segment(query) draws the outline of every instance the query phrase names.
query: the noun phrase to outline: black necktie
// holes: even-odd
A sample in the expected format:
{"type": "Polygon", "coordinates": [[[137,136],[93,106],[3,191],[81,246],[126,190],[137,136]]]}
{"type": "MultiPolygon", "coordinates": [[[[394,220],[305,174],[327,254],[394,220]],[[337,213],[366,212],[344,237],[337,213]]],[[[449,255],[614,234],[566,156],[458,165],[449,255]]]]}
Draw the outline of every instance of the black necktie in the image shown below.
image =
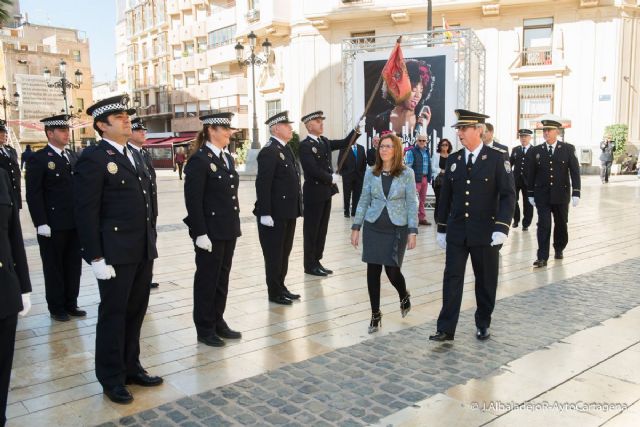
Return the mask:
{"type": "Polygon", "coordinates": [[[548,147],[548,153],[551,158],[553,154],[553,148],[550,144],[548,147]]]}
{"type": "Polygon", "coordinates": [[[470,172],[473,166],[473,153],[470,153],[467,160],[467,171],[470,172]]]}

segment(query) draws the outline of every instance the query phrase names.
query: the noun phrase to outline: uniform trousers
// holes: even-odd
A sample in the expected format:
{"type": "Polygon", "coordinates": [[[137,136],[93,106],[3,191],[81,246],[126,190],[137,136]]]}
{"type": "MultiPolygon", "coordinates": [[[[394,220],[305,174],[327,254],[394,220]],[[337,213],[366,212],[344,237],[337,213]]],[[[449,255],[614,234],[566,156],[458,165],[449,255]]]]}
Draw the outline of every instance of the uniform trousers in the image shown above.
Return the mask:
{"type": "Polygon", "coordinates": [[[16,330],[17,326],[17,319],[18,315],[14,314],[0,320],[0,426],[4,426],[6,422],[6,409],[14,351],[16,330]]]}
{"type": "Polygon", "coordinates": [[[114,265],[116,277],[108,280],[98,280],[101,301],[99,305],[96,332],[96,349],[95,353],[96,375],[103,387],[112,387],[125,384],[126,376],[132,376],[143,371],[139,361],[140,345],[139,346],[140,331],[148,305],[153,265],[153,261],[147,260],[138,263],[114,265]]]}
{"type": "Polygon", "coordinates": [[[459,316],[463,292],[465,269],[467,261],[470,254],[475,278],[475,292],[477,308],[475,314],[476,328],[489,328],[491,321],[491,316],[495,305],[499,260],[499,250],[502,246],[467,246],[447,242],[446,251],[446,261],[443,282],[443,305],[437,323],[437,330],[454,336],[459,316]]]}
{"type": "Polygon", "coordinates": [[[324,201],[311,203],[305,203],[303,212],[304,218],[303,226],[304,254],[304,270],[312,270],[319,267],[323,254],[331,209],[331,198],[324,201]]]}
{"type": "Polygon", "coordinates": [[[548,260],[549,254],[551,231],[551,219],[553,214],[553,246],[556,252],[562,252],[565,248],[568,242],[568,233],[567,228],[569,207],[568,203],[556,204],[540,203],[536,202],[536,207],[538,216],[537,233],[538,246],[537,257],[538,260],[548,260]]]}
{"type": "Polygon", "coordinates": [[[268,289],[268,294],[270,298],[281,296],[287,289],[284,282],[288,271],[289,256],[293,245],[296,225],[296,219],[278,219],[274,218],[274,227],[265,226],[260,223],[258,217],[258,227],[259,239],[261,246],[265,263],[266,280],[268,289]]]}
{"type": "Polygon", "coordinates": [[[344,216],[355,216],[355,214],[361,193],[363,184],[363,181],[356,173],[345,175],[342,176],[343,188],[344,216]]]}
{"type": "Polygon", "coordinates": [[[520,223],[521,213],[519,206],[520,194],[521,192],[523,201],[522,202],[523,208],[522,227],[529,227],[532,221],[533,215],[533,206],[529,203],[528,196],[527,188],[526,184],[522,178],[515,179],[516,199],[514,218],[514,223],[516,224],[520,223]]]}
{"type": "Polygon", "coordinates": [[[195,246],[195,253],[196,271],[194,277],[194,302],[193,317],[198,336],[205,337],[215,333],[217,329],[223,329],[227,326],[223,318],[227,300],[230,271],[237,239],[231,240],[212,240],[212,253],[195,246]]]}
{"type": "Polygon", "coordinates": [[[63,314],[67,310],[76,308],[79,291],[82,259],[80,252],[80,242],[76,229],[69,230],[51,230],[51,237],[37,236],[42,261],[45,284],[46,298],[49,312],[53,314],[63,314]]]}

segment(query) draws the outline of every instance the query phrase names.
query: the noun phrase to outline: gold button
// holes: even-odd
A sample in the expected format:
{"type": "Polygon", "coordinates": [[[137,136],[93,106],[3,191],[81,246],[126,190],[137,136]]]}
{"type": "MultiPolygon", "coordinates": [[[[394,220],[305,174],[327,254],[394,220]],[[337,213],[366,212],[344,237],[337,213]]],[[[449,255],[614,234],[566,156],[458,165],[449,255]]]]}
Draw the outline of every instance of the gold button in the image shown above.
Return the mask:
{"type": "Polygon", "coordinates": [[[466,180],[466,183],[469,184],[472,182],[470,180],[466,180]]]}
{"type": "Polygon", "coordinates": [[[125,184],[125,181],[123,180],[120,182],[123,184],[125,184]]]}
{"type": "Polygon", "coordinates": [[[469,191],[465,191],[465,194],[468,195],[469,195],[469,191]]]}
{"type": "Polygon", "coordinates": [[[2,262],[0,262],[0,268],[4,267],[3,266],[2,262]]]}
{"type": "Polygon", "coordinates": [[[553,178],[553,175],[551,175],[550,178],[553,178]]]}
{"type": "Polygon", "coordinates": [[[139,177],[140,182],[141,181],[141,177],[139,177]]]}
{"type": "Polygon", "coordinates": [[[212,212],[211,215],[214,216],[215,214],[215,212],[212,212]]]}
{"type": "Polygon", "coordinates": [[[237,210],[238,209],[237,206],[234,206],[234,210],[237,210]]]}
{"type": "Polygon", "coordinates": [[[553,182],[551,182],[550,184],[552,187],[553,183],[553,182]]]}
{"type": "Polygon", "coordinates": [[[231,187],[232,189],[236,187],[232,184],[231,187]]]}
{"type": "Polygon", "coordinates": [[[550,171],[553,171],[553,168],[550,168],[550,171]]]}
{"type": "Polygon", "coordinates": [[[465,213],[465,217],[467,217],[468,219],[469,215],[468,213],[467,213],[465,213]]]}
{"type": "Polygon", "coordinates": [[[118,231],[118,227],[114,227],[114,231],[118,231]]]}
{"type": "Polygon", "coordinates": [[[465,202],[465,206],[469,206],[469,202],[465,202]]]}

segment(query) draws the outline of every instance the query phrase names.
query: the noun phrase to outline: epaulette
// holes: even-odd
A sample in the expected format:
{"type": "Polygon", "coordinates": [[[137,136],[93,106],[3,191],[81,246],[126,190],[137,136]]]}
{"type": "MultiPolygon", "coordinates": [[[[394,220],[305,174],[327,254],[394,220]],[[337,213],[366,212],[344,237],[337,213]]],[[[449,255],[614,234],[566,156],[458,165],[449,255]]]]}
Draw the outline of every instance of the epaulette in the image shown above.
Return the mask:
{"type": "Polygon", "coordinates": [[[264,146],[263,148],[267,148],[267,147],[271,146],[272,142],[270,139],[264,146]]]}
{"type": "Polygon", "coordinates": [[[496,147],[492,145],[490,146],[488,146],[488,147],[493,149],[499,152],[505,154],[503,153],[507,153],[505,152],[507,151],[500,148],[496,147]]]}

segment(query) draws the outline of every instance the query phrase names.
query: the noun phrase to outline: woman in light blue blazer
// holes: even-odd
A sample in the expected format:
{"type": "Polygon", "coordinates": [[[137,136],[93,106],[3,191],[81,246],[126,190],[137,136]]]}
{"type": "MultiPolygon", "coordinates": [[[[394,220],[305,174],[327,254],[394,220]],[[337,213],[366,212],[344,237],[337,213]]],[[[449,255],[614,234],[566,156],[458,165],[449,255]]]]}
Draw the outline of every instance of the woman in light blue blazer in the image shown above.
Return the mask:
{"type": "Polygon", "coordinates": [[[405,248],[411,249],[415,248],[418,229],[418,205],[416,193],[414,173],[412,169],[406,168],[403,162],[403,150],[401,141],[395,134],[387,134],[381,138],[376,156],[375,165],[366,171],[361,195],[352,227],[351,242],[354,247],[358,247],[361,227],[363,227],[363,251],[362,260],[367,263],[367,282],[372,312],[368,333],[376,332],[381,325],[380,298],[380,280],[383,265],[388,278],[399,294],[401,314],[404,318],[411,309],[410,297],[401,269],[405,248]]]}

